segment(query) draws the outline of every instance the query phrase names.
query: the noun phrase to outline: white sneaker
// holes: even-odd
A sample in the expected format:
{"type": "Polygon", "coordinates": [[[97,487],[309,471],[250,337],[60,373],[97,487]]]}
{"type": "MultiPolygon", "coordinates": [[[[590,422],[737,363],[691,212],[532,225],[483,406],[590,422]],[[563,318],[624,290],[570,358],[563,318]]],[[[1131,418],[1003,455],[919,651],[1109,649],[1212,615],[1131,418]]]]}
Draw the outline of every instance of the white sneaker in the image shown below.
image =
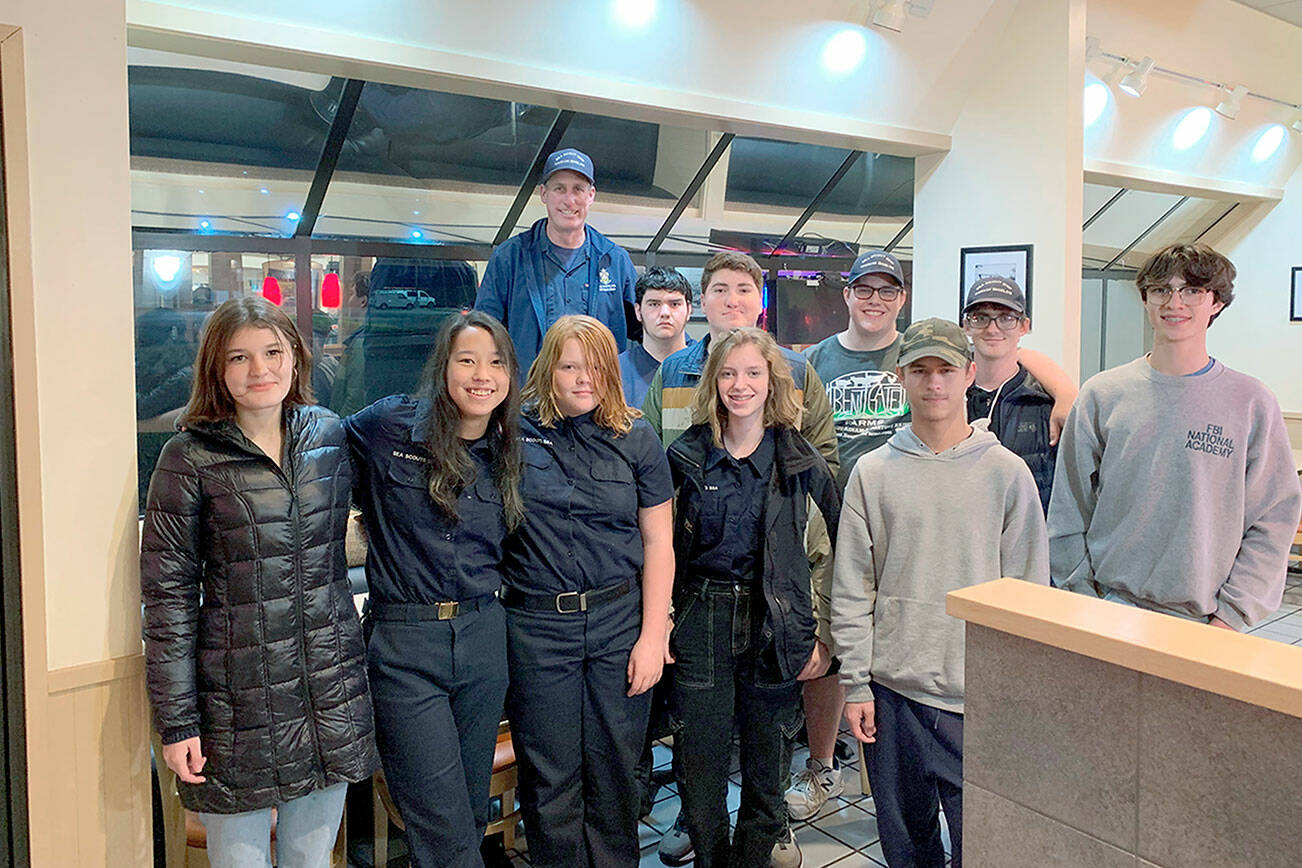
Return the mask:
{"type": "Polygon", "coordinates": [[[802,853],[796,841],[794,834],[788,819],[771,852],[770,868],[800,868],[803,861],[802,853]]]}
{"type": "Polygon", "coordinates": [[[789,815],[793,820],[805,820],[816,815],[828,799],[840,795],[844,790],[844,783],[841,770],[836,768],[828,768],[814,760],[806,760],[806,768],[796,775],[791,786],[785,794],[785,800],[789,815]]]}

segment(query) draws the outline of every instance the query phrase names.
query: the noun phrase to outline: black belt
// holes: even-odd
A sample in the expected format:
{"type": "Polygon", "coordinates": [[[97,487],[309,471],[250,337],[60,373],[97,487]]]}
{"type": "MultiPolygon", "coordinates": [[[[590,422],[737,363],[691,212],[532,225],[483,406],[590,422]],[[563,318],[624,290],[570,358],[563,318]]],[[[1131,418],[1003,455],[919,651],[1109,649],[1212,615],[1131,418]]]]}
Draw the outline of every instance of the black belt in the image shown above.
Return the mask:
{"type": "Polygon", "coordinates": [[[626,580],[624,582],[604,588],[582,592],[567,592],[559,594],[536,594],[526,593],[510,587],[504,587],[501,596],[502,601],[505,606],[531,611],[545,611],[566,614],[581,613],[621,597],[630,592],[634,586],[633,582],[626,580]]]}
{"type": "Polygon", "coordinates": [[[453,601],[425,604],[370,601],[369,614],[374,620],[381,621],[416,622],[450,620],[463,614],[483,608],[496,598],[496,594],[489,594],[463,601],[453,601]]]}

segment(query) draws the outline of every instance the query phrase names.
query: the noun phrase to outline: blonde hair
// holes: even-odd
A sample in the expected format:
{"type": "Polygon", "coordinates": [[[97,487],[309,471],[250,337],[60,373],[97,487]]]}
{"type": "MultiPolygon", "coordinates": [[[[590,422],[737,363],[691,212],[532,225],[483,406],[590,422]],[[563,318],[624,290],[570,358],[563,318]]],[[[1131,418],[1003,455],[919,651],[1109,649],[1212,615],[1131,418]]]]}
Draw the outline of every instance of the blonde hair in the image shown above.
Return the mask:
{"type": "Polygon", "coordinates": [[[728,413],[719,395],[717,382],[720,371],[732,351],[746,345],[755,345],[767,364],[769,376],[769,387],[763,410],[763,427],[799,427],[803,409],[788,362],[775,340],[767,331],[754,327],[733,329],[710,352],[698,387],[695,391],[691,407],[692,424],[710,423],[715,446],[723,446],[722,435],[727,426],[728,413]]]}
{"type": "Polygon", "coordinates": [[[553,374],[566,342],[571,339],[576,339],[593,374],[593,386],[597,397],[594,422],[622,436],[631,430],[633,421],[641,416],[640,412],[626,405],[619,368],[617,347],[609,328],[591,316],[573,314],[560,317],[545,334],[539,354],[530,367],[523,395],[524,404],[534,406],[543,427],[554,427],[564,416],[556,401],[552,386],[553,374]]]}

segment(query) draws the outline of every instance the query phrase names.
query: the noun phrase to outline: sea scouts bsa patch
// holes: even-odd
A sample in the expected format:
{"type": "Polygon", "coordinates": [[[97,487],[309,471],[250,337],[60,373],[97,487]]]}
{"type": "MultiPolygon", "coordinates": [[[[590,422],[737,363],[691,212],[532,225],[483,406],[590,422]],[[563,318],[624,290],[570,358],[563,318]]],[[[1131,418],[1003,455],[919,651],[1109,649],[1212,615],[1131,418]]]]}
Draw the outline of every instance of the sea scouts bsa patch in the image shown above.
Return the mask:
{"type": "Polygon", "coordinates": [[[601,268],[599,271],[599,291],[604,292],[615,292],[617,288],[616,284],[611,280],[609,272],[607,268],[601,268]]]}

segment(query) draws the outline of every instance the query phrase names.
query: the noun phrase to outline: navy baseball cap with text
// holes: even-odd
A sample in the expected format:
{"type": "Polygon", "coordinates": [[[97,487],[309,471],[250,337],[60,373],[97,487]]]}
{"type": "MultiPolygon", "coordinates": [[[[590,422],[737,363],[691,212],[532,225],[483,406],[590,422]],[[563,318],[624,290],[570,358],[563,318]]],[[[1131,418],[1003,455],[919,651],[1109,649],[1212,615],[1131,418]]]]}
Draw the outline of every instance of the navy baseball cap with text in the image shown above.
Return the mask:
{"type": "Polygon", "coordinates": [[[857,280],[869,274],[883,274],[893,278],[900,287],[904,287],[904,277],[902,267],[898,259],[892,254],[883,250],[869,250],[859,255],[855,260],[850,270],[848,284],[852,284],[857,280]]]}
{"type": "Polygon", "coordinates": [[[575,172],[583,176],[591,183],[595,185],[595,174],[593,162],[585,153],[573,148],[566,148],[552,153],[545,162],[541,183],[545,183],[556,171],[567,170],[575,172]]]}
{"type": "Polygon", "coordinates": [[[964,310],[965,313],[974,306],[984,303],[996,304],[1010,309],[1019,314],[1025,314],[1026,303],[1025,294],[1015,280],[1001,276],[989,276],[980,279],[973,283],[969,290],[964,310]]]}

